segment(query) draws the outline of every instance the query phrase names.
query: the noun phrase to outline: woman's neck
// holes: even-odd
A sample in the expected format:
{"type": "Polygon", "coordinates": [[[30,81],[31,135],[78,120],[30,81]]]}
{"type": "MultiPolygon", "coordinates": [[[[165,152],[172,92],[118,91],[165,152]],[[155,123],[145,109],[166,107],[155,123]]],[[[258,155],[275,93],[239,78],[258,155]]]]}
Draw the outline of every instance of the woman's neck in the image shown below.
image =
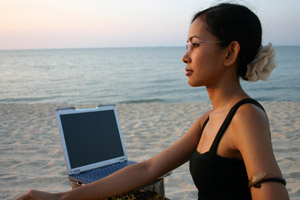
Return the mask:
{"type": "Polygon", "coordinates": [[[239,81],[237,83],[232,82],[232,84],[228,83],[220,85],[217,87],[206,87],[207,92],[213,107],[213,111],[216,112],[221,112],[225,110],[229,109],[236,103],[240,100],[245,98],[249,98],[249,97],[244,91],[241,87],[239,81]]]}

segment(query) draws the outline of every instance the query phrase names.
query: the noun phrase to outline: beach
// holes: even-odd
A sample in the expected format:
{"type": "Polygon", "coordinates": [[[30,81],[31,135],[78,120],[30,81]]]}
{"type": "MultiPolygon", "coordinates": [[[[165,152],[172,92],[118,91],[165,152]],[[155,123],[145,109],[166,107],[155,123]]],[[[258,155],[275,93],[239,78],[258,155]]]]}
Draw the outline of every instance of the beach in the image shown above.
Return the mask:
{"type": "MultiPolygon", "coordinates": [[[[29,189],[35,189],[56,192],[70,190],[71,185],[67,178],[66,170],[55,113],[55,108],[69,105],[49,103],[46,104],[0,103],[0,150],[1,154],[0,161],[0,199],[14,199],[29,189]]],[[[156,154],[181,137],[198,117],[211,108],[210,104],[205,102],[197,103],[140,103],[116,104],[129,160],[142,161],[156,154]]],[[[277,161],[287,182],[287,188],[291,199],[300,199],[300,102],[278,101],[261,102],[267,112],[270,122],[273,147],[277,161]]],[[[189,173],[188,162],[174,171],[169,177],[165,178],[165,189],[166,197],[172,199],[197,199],[197,192],[189,173]]],[[[98,104],[78,104],[77,108],[85,108],[96,107],[98,104]]]]}

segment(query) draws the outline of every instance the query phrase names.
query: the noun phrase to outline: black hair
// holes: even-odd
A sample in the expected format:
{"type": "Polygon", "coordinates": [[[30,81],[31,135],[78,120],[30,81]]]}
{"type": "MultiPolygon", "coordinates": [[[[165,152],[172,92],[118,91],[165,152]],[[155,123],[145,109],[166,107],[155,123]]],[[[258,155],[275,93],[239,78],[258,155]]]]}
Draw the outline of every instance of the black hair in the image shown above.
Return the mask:
{"type": "Polygon", "coordinates": [[[253,60],[256,55],[261,44],[262,30],[260,21],[256,15],[252,11],[246,7],[241,5],[226,3],[222,3],[199,12],[194,15],[192,22],[193,22],[199,17],[201,17],[207,25],[208,31],[220,40],[225,42],[219,44],[224,47],[225,47],[233,41],[237,41],[240,46],[240,51],[238,57],[238,67],[237,72],[240,77],[245,80],[249,80],[245,77],[247,70],[247,65],[253,60]]]}

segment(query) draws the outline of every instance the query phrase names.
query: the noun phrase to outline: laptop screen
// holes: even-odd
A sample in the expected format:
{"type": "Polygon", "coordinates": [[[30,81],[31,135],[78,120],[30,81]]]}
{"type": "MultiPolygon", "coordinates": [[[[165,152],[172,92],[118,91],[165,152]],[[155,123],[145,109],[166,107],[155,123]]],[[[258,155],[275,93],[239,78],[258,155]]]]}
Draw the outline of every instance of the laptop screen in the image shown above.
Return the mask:
{"type": "Polygon", "coordinates": [[[71,168],[75,168],[99,162],[111,159],[118,157],[124,156],[123,148],[115,115],[114,110],[107,110],[103,111],[99,111],[67,114],[60,115],[62,128],[64,135],[65,141],[70,163],[71,168]]]}

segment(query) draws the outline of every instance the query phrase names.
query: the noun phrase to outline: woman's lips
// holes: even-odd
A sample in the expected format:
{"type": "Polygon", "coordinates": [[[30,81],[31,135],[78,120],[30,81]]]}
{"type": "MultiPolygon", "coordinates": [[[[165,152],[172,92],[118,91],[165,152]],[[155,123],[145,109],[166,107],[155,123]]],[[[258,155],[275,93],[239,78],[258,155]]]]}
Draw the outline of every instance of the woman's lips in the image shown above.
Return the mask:
{"type": "Polygon", "coordinates": [[[185,75],[188,76],[190,76],[193,72],[193,70],[187,69],[185,69],[186,71],[185,75]]]}

